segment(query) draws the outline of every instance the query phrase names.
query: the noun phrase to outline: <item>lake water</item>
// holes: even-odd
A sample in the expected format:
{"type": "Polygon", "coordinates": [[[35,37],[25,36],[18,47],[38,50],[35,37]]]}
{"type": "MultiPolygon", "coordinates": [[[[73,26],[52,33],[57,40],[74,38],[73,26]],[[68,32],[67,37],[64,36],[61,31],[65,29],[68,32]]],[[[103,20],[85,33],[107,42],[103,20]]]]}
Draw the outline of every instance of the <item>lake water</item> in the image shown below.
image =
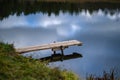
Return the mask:
{"type": "MultiPolygon", "coordinates": [[[[95,8],[86,9],[90,7],[88,6],[84,8],[80,6],[79,6],[71,5],[71,8],[69,4],[69,10],[63,7],[60,10],[60,7],[61,3],[59,6],[52,5],[49,10],[43,10],[43,8],[35,7],[36,8],[34,9],[39,8],[38,10],[34,10],[30,5],[31,9],[31,11],[26,11],[30,9],[22,5],[20,8],[15,8],[15,6],[10,7],[4,7],[7,9],[3,9],[4,5],[1,6],[2,14],[1,12],[0,23],[0,41],[11,43],[15,43],[14,44],[16,48],[31,46],[49,43],[56,41],[56,42],[70,40],[78,40],[82,42],[83,42],[83,46],[73,46],[66,49],[65,50],[65,55],[67,55],[73,52],[77,52],[82,54],[84,56],[81,58],[79,58],[67,60],[63,61],[53,62],[48,65],[53,66],[55,66],[72,71],[79,75],[80,77],[84,77],[88,74],[92,74],[99,75],[103,72],[103,70],[109,71],[112,67],[113,68],[117,69],[119,73],[120,71],[120,8],[118,5],[115,7],[111,8],[105,6],[100,8],[99,7],[94,9],[95,8]],[[55,7],[59,10],[56,10],[52,11],[54,6],[55,7]],[[21,11],[15,11],[18,10],[18,9],[21,11]],[[21,8],[22,6],[25,8],[21,8]],[[11,9],[14,8],[16,9],[11,9]]],[[[48,56],[50,56],[52,52],[51,50],[44,50],[46,51],[41,51],[33,52],[25,54],[23,55],[27,56],[31,55],[34,58],[40,58],[48,56]]],[[[48,5],[44,6],[43,7],[47,9],[48,5]]],[[[32,3],[28,4],[32,5],[32,3]]]]}

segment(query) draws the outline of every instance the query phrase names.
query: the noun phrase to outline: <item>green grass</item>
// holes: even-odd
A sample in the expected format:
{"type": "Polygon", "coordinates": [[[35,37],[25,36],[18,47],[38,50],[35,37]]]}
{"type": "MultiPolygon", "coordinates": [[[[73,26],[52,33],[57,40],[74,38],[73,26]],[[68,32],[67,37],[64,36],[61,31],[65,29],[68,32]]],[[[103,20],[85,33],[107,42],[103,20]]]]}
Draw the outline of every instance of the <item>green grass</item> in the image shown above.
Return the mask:
{"type": "Polygon", "coordinates": [[[48,67],[45,63],[41,62],[40,61],[29,58],[24,58],[26,57],[21,56],[17,53],[16,53],[13,45],[12,44],[8,44],[2,43],[0,41],[0,80],[79,80],[77,75],[69,71],[63,70],[58,69],[60,68],[52,68],[48,67]]]}

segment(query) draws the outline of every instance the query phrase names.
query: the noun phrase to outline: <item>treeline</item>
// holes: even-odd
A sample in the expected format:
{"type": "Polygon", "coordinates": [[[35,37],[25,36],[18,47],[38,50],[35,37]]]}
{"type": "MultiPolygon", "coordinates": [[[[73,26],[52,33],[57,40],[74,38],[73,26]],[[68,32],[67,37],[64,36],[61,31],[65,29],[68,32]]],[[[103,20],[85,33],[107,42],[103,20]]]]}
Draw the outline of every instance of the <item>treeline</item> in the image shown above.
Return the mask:
{"type": "Polygon", "coordinates": [[[0,9],[1,11],[0,16],[0,20],[1,20],[9,16],[10,15],[17,14],[18,16],[22,13],[26,14],[24,15],[34,14],[38,12],[40,12],[44,14],[48,14],[50,16],[52,13],[56,15],[59,15],[59,12],[62,11],[64,13],[68,12],[72,15],[73,14],[77,14],[83,10],[88,10],[91,14],[95,11],[98,11],[99,9],[103,10],[107,15],[107,12],[111,12],[111,14],[115,14],[114,13],[115,10],[120,11],[120,7],[119,3],[108,3],[104,2],[92,3],[89,2],[85,3],[77,3],[61,2],[44,2],[36,0],[28,0],[30,1],[26,0],[28,1],[20,0],[1,0],[0,3],[0,9]]]}
{"type": "MultiPolygon", "coordinates": [[[[75,3],[81,3],[92,2],[90,3],[95,2],[102,2],[115,3],[120,3],[120,0],[16,0],[19,1],[33,1],[46,2],[68,2],[72,3],[70,2],[75,3]]],[[[3,1],[5,0],[0,0],[3,1]]]]}
{"type": "Polygon", "coordinates": [[[43,1],[47,2],[45,1],[50,2],[68,2],[77,3],[81,3],[92,2],[90,3],[95,2],[103,2],[114,3],[118,2],[117,3],[119,2],[120,4],[120,0],[36,0],[39,1],[43,1]]]}

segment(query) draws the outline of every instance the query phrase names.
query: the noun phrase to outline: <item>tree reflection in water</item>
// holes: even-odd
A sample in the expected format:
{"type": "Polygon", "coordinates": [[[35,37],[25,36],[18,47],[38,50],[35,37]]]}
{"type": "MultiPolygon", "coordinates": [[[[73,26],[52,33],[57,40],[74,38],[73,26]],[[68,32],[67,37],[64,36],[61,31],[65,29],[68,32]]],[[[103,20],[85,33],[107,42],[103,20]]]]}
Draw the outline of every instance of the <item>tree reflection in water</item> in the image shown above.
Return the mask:
{"type": "Polygon", "coordinates": [[[115,13],[116,11],[118,12],[120,11],[120,7],[119,3],[105,3],[101,2],[97,3],[69,3],[65,2],[67,3],[59,2],[40,2],[35,0],[33,1],[29,1],[13,0],[1,0],[0,3],[0,11],[1,9],[0,13],[1,11],[0,16],[0,20],[4,20],[2,19],[9,17],[7,16],[12,15],[17,14],[15,15],[20,16],[23,12],[25,16],[26,15],[33,14],[40,12],[44,14],[48,14],[48,16],[51,16],[52,13],[56,15],[56,16],[60,14],[59,13],[60,11],[64,13],[68,12],[68,13],[72,15],[74,14],[78,14],[83,10],[91,12],[89,13],[91,14],[96,11],[96,12],[99,11],[100,8],[106,15],[109,12],[111,15],[115,13]]]}

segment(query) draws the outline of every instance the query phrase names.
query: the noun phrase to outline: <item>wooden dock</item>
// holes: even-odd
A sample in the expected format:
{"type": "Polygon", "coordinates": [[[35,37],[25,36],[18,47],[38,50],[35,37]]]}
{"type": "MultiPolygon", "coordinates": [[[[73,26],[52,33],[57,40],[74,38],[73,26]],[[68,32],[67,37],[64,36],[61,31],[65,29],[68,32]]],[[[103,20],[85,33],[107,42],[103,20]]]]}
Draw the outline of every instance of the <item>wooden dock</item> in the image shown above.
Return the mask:
{"type": "Polygon", "coordinates": [[[47,44],[40,45],[36,46],[32,46],[23,48],[18,48],[17,47],[16,52],[20,53],[24,53],[29,52],[41,50],[51,49],[53,51],[62,50],[69,47],[70,46],[75,46],[76,45],[81,46],[82,44],[82,42],[75,40],[68,40],[70,41],[56,42],[55,42],[47,44]]]}

